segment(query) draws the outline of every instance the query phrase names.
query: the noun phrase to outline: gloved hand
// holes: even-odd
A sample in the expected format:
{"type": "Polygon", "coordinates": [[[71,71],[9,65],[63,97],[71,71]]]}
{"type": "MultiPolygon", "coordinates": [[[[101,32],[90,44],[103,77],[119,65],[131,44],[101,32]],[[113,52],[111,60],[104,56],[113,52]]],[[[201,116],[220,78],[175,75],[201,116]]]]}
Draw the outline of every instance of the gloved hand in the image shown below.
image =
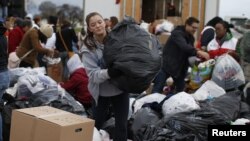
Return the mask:
{"type": "Polygon", "coordinates": [[[111,77],[109,78],[115,78],[121,75],[122,73],[123,72],[117,69],[111,68],[109,68],[107,72],[109,73],[107,74],[111,77]]]}

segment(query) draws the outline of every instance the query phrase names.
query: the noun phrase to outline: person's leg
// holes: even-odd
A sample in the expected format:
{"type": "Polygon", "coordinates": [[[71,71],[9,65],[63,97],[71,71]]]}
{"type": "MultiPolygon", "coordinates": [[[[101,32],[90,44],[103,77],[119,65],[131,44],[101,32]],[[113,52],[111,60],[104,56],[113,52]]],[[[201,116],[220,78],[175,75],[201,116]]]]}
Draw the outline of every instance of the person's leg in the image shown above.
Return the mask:
{"type": "Polygon", "coordinates": [[[100,96],[98,102],[97,106],[93,108],[93,117],[95,121],[95,126],[99,131],[103,125],[103,124],[106,120],[106,117],[105,119],[110,103],[110,98],[108,97],[104,97],[100,96]]]}
{"type": "Polygon", "coordinates": [[[151,94],[152,93],[162,93],[164,87],[166,83],[166,79],[170,76],[168,75],[161,69],[160,71],[155,78],[153,82],[154,84],[152,90],[151,94]]]}
{"type": "MultiPolygon", "coordinates": [[[[3,104],[2,97],[5,91],[9,86],[10,79],[9,76],[9,72],[7,71],[3,72],[1,72],[0,75],[1,80],[0,81],[0,103],[3,104]]],[[[2,129],[3,125],[2,120],[2,112],[0,114],[0,141],[1,141],[3,140],[2,135],[2,129]]],[[[1,108],[3,108],[2,106],[1,108]]],[[[0,110],[2,111],[2,109],[0,110]]]]}
{"type": "Polygon", "coordinates": [[[8,16],[8,7],[7,6],[3,6],[5,7],[1,7],[3,8],[3,12],[2,17],[5,18],[8,16]]]}
{"type": "Polygon", "coordinates": [[[180,75],[178,78],[173,78],[175,87],[175,91],[176,93],[184,91],[185,85],[185,81],[186,73],[183,73],[181,74],[180,75]]]}
{"type": "Polygon", "coordinates": [[[113,141],[127,141],[127,122],[129,107],[129,97],[127,93],[124,93],[117,96],[112,97],[112,105],[114,110],[115,118],[115,133],[113,141]]]}

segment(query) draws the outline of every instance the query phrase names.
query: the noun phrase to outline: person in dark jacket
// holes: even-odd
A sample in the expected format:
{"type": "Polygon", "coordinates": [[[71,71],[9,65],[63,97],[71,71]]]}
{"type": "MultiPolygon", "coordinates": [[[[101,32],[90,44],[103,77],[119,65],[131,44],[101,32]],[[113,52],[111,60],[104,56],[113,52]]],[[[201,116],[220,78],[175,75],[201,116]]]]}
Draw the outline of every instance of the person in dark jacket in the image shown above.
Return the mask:
{"type": "Polygon", "coordinates": [[[188,58],[192,56],[198,56],[205,59],[209,59],[209,57],[208,53],[204,52],[205,51],[198,50],[194,47],[194,43],[195,39],[194,39],[193,35],[196,31],[198,29],[198,25],[199,21],[195,18],[191,17],[186,20],[186,21],[184,26],[177,26],[172,32],[170,37],[165,46],[163,50],[163,62],[161,71],[159,72],[154,81],[154,85],[152,91],[152,93],[161,93],[166,82],[166,79],[171,76],[173,78],[175,87],[174,90],[176,92],[180,92],[184,90],[185,86],[185,79],[189,65],[188,58]]]}
{"type": "Polygon", "coordinates": [[[68,52],[73,52],[73,41],[76,45],[78,41],[78,40],[77,36],[74,30],[71,26],[71,22],[66,19],[59,19],[59,24],[61,28],[57,33],[56,31],[56,50],[59,51],[59,54],[61,58],[64,69],[63,67],[63,79],[67,80],[69,75],[68,72],[68,70],[66,66],[66,63],[68,59],[68,52]],[[64,44],[65,42],[65,46],[64,44]]]}
{"type": "MultiPolygon", "coordinates": [[[[2,97],[5,91],[9,86],[10,78],[9,79],[9,74],[7,66],[8,62],[7,44],[7,39],[4,35],[7,30],[8,29],[4,26],[3,21],[0,21],[0,104],[1,104],[0,108],[2,108],[3,104],[2,97]]],[[[0,141],[4,140],[2,138],[2,115],[0,112],[0,141]]]]}
{"type": "Polygon", "coordinates": [[[89,92],[88,87],[88,77],[81,61],[79,56],[76,54],[75,54],[68,60],[67,64],[67,68],[68,66],[70,76],[68,81],[60,83],[61,86],[68,92],[78,101],[83,105],[86,110],[92,107],[92,97],[89,92]]]}

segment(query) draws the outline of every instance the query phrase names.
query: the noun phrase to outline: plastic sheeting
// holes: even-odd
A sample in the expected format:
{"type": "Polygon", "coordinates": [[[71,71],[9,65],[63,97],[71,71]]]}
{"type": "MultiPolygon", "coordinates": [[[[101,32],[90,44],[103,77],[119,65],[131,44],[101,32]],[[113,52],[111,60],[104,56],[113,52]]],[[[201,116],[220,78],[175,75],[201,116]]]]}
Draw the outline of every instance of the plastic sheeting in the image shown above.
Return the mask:
{"type": "Polygon", "coordinates": [[[154,78],[160,69],[161,65],[161,59],[159,55],[159,50],[161,47],[156,37],[150,34],[146,31],[140,28],[136,23],[131,17],[126,17],[122,22],[118,23],[115,27],[109,34],[105,42],[104,53],[103,57],[108,68],[114,68],[119,70],[123,72],[122,76],[112,79],[111,78],[111,82],[115,84],[119,88],[124,91],[130,93],[141,93],[148,88],[154,78]]]}

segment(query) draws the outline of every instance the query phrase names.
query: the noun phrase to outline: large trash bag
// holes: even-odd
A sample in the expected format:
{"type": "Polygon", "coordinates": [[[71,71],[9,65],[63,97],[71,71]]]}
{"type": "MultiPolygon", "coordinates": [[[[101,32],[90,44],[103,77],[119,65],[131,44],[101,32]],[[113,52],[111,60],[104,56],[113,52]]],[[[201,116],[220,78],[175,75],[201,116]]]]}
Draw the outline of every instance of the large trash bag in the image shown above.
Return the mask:
{"type": "Polygon", "coordinates": [[[153,125],[149,125],[145,126],[138,130],[136,134],[134,136],[133,141],[170,141],[170,139],[174,139],[172,138],[176,136],[176,134],[174,132],[168,129],[163,128],[153,125]]]}
{"type": "Polygon", "coordinates": [[[244,96],[246,103],[250,105],[250,82],[248,82],[244,88],[243,93],[244,91],[244,96]]]}
{"type": "Polygon", "coordinates": [[[104,55],[103,53],[104,60],[108,68],[114,68],[119,70],[123,72],[122,76],[112,79],[111,78],[111,82],[117,86],[122,90],[126,92],[133,93],[141,93],[148,88],[154,78],[160,69],[161,65],[161,58],[159,54],[159,50],[161,47],[157,38],[139,27],[136,23],[134,19],[130,17],[126,17],[122,22],[118,23],[110,33],[105,41],[104,48],[104,55]]]}
{"type": "Polygon", "coordinates": [[[241,102],[241,96],[244,94],[240,91],[233,91],[226,93],[226,94],[219,97],[215,98],[209,102],[207,106],[206,107],[214,110],[218,112],[225,120],[229,121],[233,121],[239,117],[240,116],[241,102]]]}
{"type": "MultiPolygon", "coordinates": [[[[207,129],[208,125],[223,125],[228,124],[223,117],[214,110],[212,109],[202,109],[200,110],[196,110],[189,112],[180,113],[176,114],[175,115],[164,119],[165,121],[166,127],[176,132],[177,134],[184,135],[188,138],[192,137],[194,141],[195,140],[206,141],[207,139],[207,129]]],[[[189,140],[191,139],[187,139],[185,140],[189,140]]]]}
{"type": "Polygon", "coordinates": [[[134,134],[141,128],[147,125],[152,125],[156,123],[158,122],[156,121],[159,121],[161,116],[160,115],[160,114],[156,112],[149,107],[145,107],[139,110],[134,114],[132,118],[133,118],[133,120],[131,128],[134,134]]]}
{"type": "Polygon", "coordinates": [[[224,54],[217,59],[216,62],[212,75],[212,80],[218,85],[226,90],[237,88],[242,85],[245,84],[245,79],[242,68],[234,58],[227,54],[224,54]]]}

